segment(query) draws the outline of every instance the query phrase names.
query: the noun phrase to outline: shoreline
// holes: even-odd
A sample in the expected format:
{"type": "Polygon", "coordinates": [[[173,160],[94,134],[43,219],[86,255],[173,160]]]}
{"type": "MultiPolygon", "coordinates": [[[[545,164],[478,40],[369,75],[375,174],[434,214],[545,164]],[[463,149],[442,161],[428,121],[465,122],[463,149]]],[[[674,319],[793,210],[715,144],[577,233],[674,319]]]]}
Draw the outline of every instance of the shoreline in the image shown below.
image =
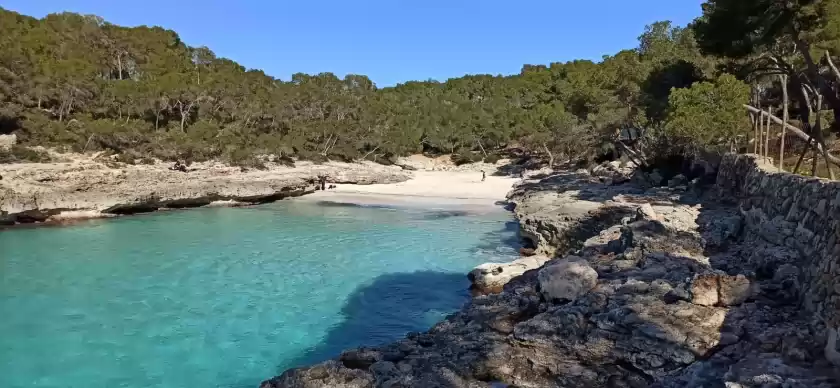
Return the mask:
{"type": "Polygon", "coordinates": [[[481,172],[431,171],[426,171],[415,171],[412,178],[406,181],[388,184],[354,185],[345,185],[337,184],[335,188],[317,192],[295,199],[299,201],[320,201],[377,206],[421,207],[452,208],[473,208],[478,209],[497,208],[506,204],[506,196],[520,179],[509,177],[487,175],[485,180],[481,181],[481,172]]]}
{"type": "Polygon", "coordinates": [[[19,227],[60,226],[87,220],[192,208],[252,206],[292,198],[304,201],[318,201],[375,206],[380,205],[403,207],[467,208],[477,210],[500,206],[517,179],[507,177],[489,176],[481,182],[481,170],[496,171],[495,166],[481,164],[459,168],[429,159],[420,159],[420,164],[411,171],[395,166],[385,166],[367,162],[352,163],[334,162],[319,164],[303,161],[291,167],[268,163],[266,170],[249,170],[211,162],[194,164],[189,173],[169,170],[164,164],[114,166],[86,155],[68,154],[64,162],[0,165],[0,220],[0,230],[19,227]],[[338,186],[328,191],[318,191],[316,185],[319,176],[328,176],[328,184],[338,186]]]}
{"type": "MultiPolygon", "coordinates": [[[[668,186],[646,185],[646,173],[629,172],[619,185],[592,172],[560,170],[513,188],[509,199],[523,237],[531,240],[538,254],[509,263],[477,267],[470,280],[481,274],[494,289],[482,293],[426,331],[409,333],[403,338],[389,343],[348,348],[326,361],[286,370],[262,382],[259,388],[357,387],[500,386],[649,386],[663,388],[706,386],[712,382],[747,386],[770,376],[779,383],[807,386],[833,386],[839,381],[836,326],[827,328],[800,304],[799,266],[805,258],[754,233],[764,232],[768,216],[749,218],[738,205],[722,200],[721,189],[745,190],[742,176],[752,176],[753,186],[766,181],[762,175],[751,175],[750,164],[727,162],[713,187],[682,180],[668,186]],[[757,269],[778,268],[773,276],[756,277],[757,269]]],[[[769,184],[765,191],[769,201],[776,201],[777,187],[769,184]]],[[[800,185],[813,182],[795,177],[800,185]]],[[[784,177],[776,177],[781,185],[788,182],[784,177]]],[[[818,235],[801,233],[806,240],[818,235]]]]}

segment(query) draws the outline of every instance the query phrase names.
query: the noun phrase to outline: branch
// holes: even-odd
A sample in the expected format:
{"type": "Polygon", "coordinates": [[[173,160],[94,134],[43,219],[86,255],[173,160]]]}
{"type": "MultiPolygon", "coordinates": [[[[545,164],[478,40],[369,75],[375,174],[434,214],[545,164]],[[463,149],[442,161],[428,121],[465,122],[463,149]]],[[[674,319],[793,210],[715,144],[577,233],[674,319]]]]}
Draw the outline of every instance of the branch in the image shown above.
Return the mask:
{"type": "MultiPolygon", "coordinates": [[[[808,141],[811,137],[806,133],[800,129],[794,126],[784,122],[783,120],[771,114],[769,116],[771,120],[780,125],[783,125],[786,129],[790,131],[802,139],[808,141]]],[[[817,143],[816,147],[819,152],[825,152],[826,158],[834,164],[840,167],[840,159],[828,153],[823,148],[821,144],[817,143]]],[[[767,112],[762,111],[759,109],[745,104],[744,107],[751,112],[762,115],[768,115],[767,112]]]]}
{"type": "MultiPolygon", "coordinates": [[[[367,158],[368,156],[377,150],[378,150],[379,146],[377,145],[375,148],[363,156],[362,160],[368,159],[367,158]]],[[[375,158],[374,159],[375,161],[375,158]]]]}
{"type": "Polygon", "coordinates": [[[840,72],[833,62],[830,54],[827,50],[825,53],[825,57],[830,68],[832,73],[837,80],[839,83],[840,81],[840,72]]]}

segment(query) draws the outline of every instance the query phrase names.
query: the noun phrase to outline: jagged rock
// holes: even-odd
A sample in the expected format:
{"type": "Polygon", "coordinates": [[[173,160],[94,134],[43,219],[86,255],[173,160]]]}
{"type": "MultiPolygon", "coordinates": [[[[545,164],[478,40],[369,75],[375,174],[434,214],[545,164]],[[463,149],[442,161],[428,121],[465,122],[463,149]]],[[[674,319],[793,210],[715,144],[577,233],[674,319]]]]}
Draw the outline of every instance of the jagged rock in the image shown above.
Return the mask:
{"type": "Polygon", "coordinates": [[[745,302],[751,295],[751,282],[743,275],[740,274],[736,276],[721,276],[718,278],[719,282],[719,303],[723,306],[734,306],[745,302]]]}
{"type": "Polygon", "coordinates": [[[659,217],[656,213],[653,208],[648,202],[639,206],[636,211],[636,221],[640,221],[644,220],[651,221],[655,221],[659,219],[659,217]]]}
{"type": "Polygon", "coordinates": [[[308,368],[302,369],[293,369],[285,372],[280,376],[274,379],[263,382],[259,388],[297,387],[304,388],[321,388],[325,387],[338,388],[366,388],[373,387],[374,381],[373,376],[366,371],[346,367],[337,361],[327,361],[327,362],[308,368]]]}
{"type": "Polygon", "coordinates": [[[690,289],[692,298],[691,302],[698,305],[707,306],[712,306],[717,305],[728,306],[739,305],[748,299],[751,295],[750,281],[742,275],[732,276],[724,274],[707,272],[695,275],[691,283],[690,289]]]}
{"type": "Polygon", "coordinates": [[[838,337],[840,337],[840,328],[827,327],[827,339],[825,349],[825,356],[827,360],[837,367],[840,367],[840,348],[837,347],[840,346],[840,342],[838,342],[838,337]]]}
{"type": "Polygon", "coordinates": [[[497,292],[501,291],[502,287],[515,277],[519,276],[529,270],[538,268],[550,259],[546,256],[539,255],[522,257],[509,263],[487,263],[479,265],[468,274],[468,277],[472,283],[472,288],[481,293],[497,292]]]}
{"type": "Polygon", "coordinates": [[[718,280],[720,275],[707,273],[707,274],[697,274],[692,281],[690,290],[692,298],[691,303],[704,306],[712,306],[718,303],[719,299],[718,290],[719,285],[718,280]]]}
{"type": "Polygon", "coordinates": [[[539,271],[538,279],[540,287],[540,291],[547,300],[573,301],[591,290],[597,285],[598,274],[586,261],[579,257],[573,256],[569,256],[561,261],[547,265],[539,271]]]}
{"type": "MultiPolygon", "coordinates": [[[[496,386],[565,388],[572,387],[627,387],[686,388],[733,387],[840,387],[837,368],[829,363],[836,347],[836,332],[810,326],[813,315],[800,312],[799,290],[812,285],[798,283],[806,271],[814,272],[794,250],[781,250],[738,225],[737,208],[715,202],[711,206],[686,205],[668,189],[640,190],[632,185],[607,186],[583,172],[554,172],[538,182],[532,180],[515,188],[510,195],[524,235],[543,249],[575,252],[564,259],[555,259],[511,279],[500,293],[481,295],[425,333],[411,333],[401,341],[358,351],[349,366],[333,361],[314,367],[333,375],[311,374],[308,368],[287,372],[267,383],[270,388],[324,386],[325,381],[343,387],[344,381],[359,382],[366,387],[396,387],[487,388],[496,386]],[[644,216],[635,221],[638,204],[655,202],[656,221],[644,216]]],[[[835,271],[832,266],[817,269],[820,274],[835,271]]],[[[834,242],[815,241],[821,247],[834,242]]],[[[346,353],[339,360],[350,361],[346,353]]]]}
{"type": "Polygon", "coordinates": [[[319,165],[308,162],[298,162],[294,168],[267,162],[267,170],[253,170],[243,173],[239,168],[208,162],[192,164],[189,172],[171,171],[166,164],[114,166],[80,155],[71,155],[72,163],[27,163],[0,165],[0,209],[21,222],[40,222],[43,217],[33,217],[34,211],[50,215],[59,212],[75,211],[79,214],[88,214],[92,211],[103,215],[111,213],[122,214],[156,210],[160,208],[176,208],[204,206],[216,201],[233,200],[246,203],[262,203],[311,192],[313,179],[320,175],[329,176],[331,180],[361,184],[402,182],[410,178],[411,174],[394,166],[383,166],[368,162],[358,163],[329,162],[319,165]]]}
{"type": "Polygon", "coordinates": [[[532,256],[536,254],[536,253],[535,249],[531,248],[524,248],[524,247],[519,249],[519,252],[521,256],[532,256]]]}

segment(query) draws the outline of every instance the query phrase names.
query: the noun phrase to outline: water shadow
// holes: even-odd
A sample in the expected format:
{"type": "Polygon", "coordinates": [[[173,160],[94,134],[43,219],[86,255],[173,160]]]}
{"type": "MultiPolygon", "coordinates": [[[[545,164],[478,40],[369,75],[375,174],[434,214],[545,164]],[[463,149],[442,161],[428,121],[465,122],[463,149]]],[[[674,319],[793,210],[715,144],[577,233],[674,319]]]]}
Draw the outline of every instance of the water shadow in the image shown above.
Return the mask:
{"type": "Polygon", "coordinates": [[[326,207],[349,208],[360,208],[383,209],[388,209],[390,210],[397,208],[393,206],[384,205],[372,204],[363,204],[348,202],[332,201],[324,200],[320,200],[315,203],[319,206],[326,207]]]}
{"type": "Polygon", "coordinates": [[[289,362],[278,366],[277,375],[290,368],[312,365],[339,356],[342,351],[363,346],[375,346],[399,340],[410,332],[427,330],[446,315],[459,309],[469,298],[468,286],[469,282],[463,273],[447,273],[431,271],[387,274],[378,277],[371,282],[361,286],[354,290],[341,310],[343,321],[330,330],[319,345],[299,355],[289,362]]]}

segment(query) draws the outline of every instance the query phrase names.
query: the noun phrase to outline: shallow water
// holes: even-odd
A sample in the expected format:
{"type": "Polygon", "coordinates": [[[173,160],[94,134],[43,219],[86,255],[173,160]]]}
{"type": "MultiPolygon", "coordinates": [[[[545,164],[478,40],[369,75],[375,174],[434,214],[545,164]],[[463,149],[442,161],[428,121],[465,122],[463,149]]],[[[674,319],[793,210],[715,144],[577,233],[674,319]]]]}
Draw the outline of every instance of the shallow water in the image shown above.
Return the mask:
{"type": "Polygon", "coordinates": [[[60,228],[15,229],[0,232],[0,387],[256,387],[260,382],[289,368],[333,358],[344,348],[383,343],[401,338],[409,331],[425,330],[464,303],[468,299],[466,272],[478,263],[514,259],[517,227],[510,214],[500,210],[478,214],[448,211],[345,206],[283,200],[274,204],[242,209],[204,209],[129,217],[60,228]]]}

